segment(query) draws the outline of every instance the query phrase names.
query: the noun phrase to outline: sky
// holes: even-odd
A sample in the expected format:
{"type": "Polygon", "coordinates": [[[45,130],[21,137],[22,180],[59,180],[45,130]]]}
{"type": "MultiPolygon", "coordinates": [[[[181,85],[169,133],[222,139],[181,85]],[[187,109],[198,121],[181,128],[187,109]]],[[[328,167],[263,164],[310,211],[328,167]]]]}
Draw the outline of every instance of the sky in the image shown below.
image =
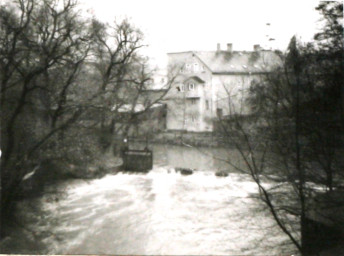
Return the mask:
{"type": "Polygon", "coordinates": [[[321,18],[319,14],[315,9],[319,2],[318,0],[306,0],[302,1],[296,0],[281,1],[270,0],[150,0],[79,0],[80,5],[101,20],[107,22],[112,23],[115,19],[120,20],[127,17],[134,25],[142,30],[145,36],[145,42],[148,46],[144,51],[156,64],[163,65],[166,60],[166,53],[192,50],[199,51],[209,51],[216,50],[217,43],[221,43],[221,48],[225,50],[227,43],[233,43],[233,50],[252,50],[254,44],[260,44],[263,48],[285,50],[291,37],[296,34],[304,41],[310,41],[320,26],[317,21],[321,18]],[[274,39],[269,41],[270,37],[274,39]]]}

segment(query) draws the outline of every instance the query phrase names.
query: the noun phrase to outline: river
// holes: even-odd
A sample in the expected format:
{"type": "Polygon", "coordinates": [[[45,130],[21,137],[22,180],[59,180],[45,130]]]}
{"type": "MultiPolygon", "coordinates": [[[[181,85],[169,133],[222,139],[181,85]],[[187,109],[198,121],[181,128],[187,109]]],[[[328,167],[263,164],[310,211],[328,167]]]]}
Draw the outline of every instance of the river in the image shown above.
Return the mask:
{"type": "MultiPolygon", "coordinates": [[[[288,243],[288,239],[276,226],[269,213],[261,202],[255,198],[257,191],[256,185],[246,175],[230,172],[228,177],[215,177],[214,172],[220,170],[229,170],[227,164],[222,159],[239,159],[234,150],[216,149],[199,149],[177,146],[154,145],[153,149],[154,155],[154,168],[148,174],[128,173],[109,174],[100,179],[90,180],[72,180],[61,183],[52,189],[53,193],[46,193],[43,197],[23,201],[19,206],[23,212],[21,219],[29,229],[33,230],[44,246],[44,250],[37,252],[47,254],[99,254],[200,255],[236,255],[240,254],[263,255],[290,254],[296,250],[288,243]],[[193,175],[185,176],[175,172],[174,167],[185,167],[198,169],[193,175]]],[[[25,248],[17,248],[21,253],[25,252],[25,248]]]]}

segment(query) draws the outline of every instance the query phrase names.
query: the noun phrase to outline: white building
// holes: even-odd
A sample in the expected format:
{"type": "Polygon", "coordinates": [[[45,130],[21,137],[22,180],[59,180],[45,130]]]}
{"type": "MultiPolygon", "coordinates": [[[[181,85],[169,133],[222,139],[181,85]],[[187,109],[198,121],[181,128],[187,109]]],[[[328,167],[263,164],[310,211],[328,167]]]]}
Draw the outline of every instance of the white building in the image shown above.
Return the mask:
{"type": "Polygon", "coordinates": [[[248,114],[249,110],[245,101],[247,91],[253,80],[257,80],[261,79],[261,75],[265,74],[281,64],[279,56],[273,51],[260,49],[259,45],[255,45],[253,51],[232,51],[232,44],[227,44],[227,50],[221,50],[219,43],[216,51],[200,52],[193,51],[173,53],[168,53],[169,61],[169,67],[178,69],[179,73],[173,85],[168,94],[167,125],[167,130],[181,130],[198,132],[213,131],[213,121],[220,116],[224,116],[232,114],[248,114]]]}

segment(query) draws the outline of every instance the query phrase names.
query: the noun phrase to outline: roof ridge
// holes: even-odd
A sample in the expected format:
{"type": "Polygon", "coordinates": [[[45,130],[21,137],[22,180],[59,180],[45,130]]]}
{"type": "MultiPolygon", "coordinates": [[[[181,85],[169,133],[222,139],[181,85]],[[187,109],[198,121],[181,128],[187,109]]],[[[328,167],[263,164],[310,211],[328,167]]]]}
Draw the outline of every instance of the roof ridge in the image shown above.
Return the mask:
{"type": "MultiPolygon", "coordinates": [[[[269,66],[272,68],[280,63],[276,53],[272,50],[262,50],[256,51],[233,51],[232,52],[226,51],[189,51],[184,53],[191,54],[201,61],[201,62],[210,72],[215,74],[224,73],[232,74],[237,73],[259,73],[263,71],[266,71],[269,66]]],[[[180,54],[183,54],[181,51],[180,54]]]]}

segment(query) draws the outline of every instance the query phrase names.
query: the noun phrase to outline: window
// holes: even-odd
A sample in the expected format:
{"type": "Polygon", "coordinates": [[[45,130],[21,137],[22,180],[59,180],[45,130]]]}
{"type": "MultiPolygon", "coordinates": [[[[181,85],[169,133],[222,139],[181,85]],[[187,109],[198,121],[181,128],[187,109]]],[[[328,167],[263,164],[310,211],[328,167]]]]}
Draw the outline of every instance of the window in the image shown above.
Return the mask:
{"type": "Polygon", "coordinates": [[[161,83],[164,83],[165,82],[164,78],[161,78],[161,83]]]}
{"type": "Polygon", "coordinates": [[[206,105],[206,110],[209,110],[209,101],[207,100],[205,101],[206,105]]]}
{"type": "Polygon", "coordinates": [[[190,64],[186,64],[186,70],[189,71],[190,71],[191,65],[190,64]]]}
{"type": "Polygon", "coordinates": [[[198,100],[200,99],[197,98],[189,98],[188,101],[189,106],[190,105],[194,105],[198,104],[198,100]]]}
{"type": "Polygon", "coordinates": [[[217,117],[220,118],[222,118],[223,112],[221,108],[217,108],[216,113],[217,113],[217,117]]]}
{"type": "Polygon", "coordinates": [[[195,85],[193,83],[189,83],[188,87],[189,85],[189,90],[192,91],[195,89],[195,85]]]}
{"type": "Polygon", "coordinates": [[[190,120],[192,123],[196,123],[198,120],[197,121],[197,116],[196,115],[192,115],[190,116],[190,120]]]}
{"type": "Polygon", "coordinates": [[[198,63],[194,63],[194,72],[198,72],[199,71],[199,67],[198,63]]]}
{"type": "Polygon", "coordinates": [[[183,84],[181,84],[176,87],[177,91],[182,92],[184,92],[184,88],[185,89],[183,84]]]}

